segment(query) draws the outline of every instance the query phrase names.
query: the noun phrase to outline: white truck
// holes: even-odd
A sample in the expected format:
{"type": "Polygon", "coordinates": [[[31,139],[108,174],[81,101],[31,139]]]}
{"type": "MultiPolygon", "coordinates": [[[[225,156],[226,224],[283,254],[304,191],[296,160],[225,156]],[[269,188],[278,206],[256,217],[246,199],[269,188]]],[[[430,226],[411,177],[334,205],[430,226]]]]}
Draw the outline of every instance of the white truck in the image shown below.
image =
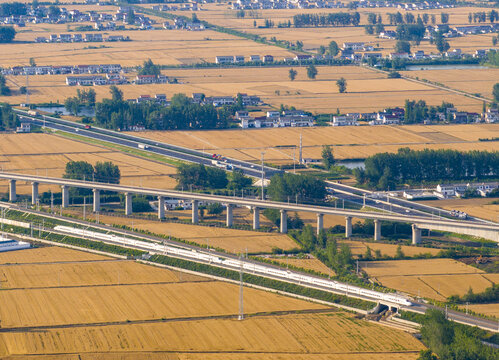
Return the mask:
{"type": "Polygon", "coordinates": [[[139,145],[138,143],[138,148],[145,150],[149,148],[149,146],[145,144],[140,143],[139,145]]]}

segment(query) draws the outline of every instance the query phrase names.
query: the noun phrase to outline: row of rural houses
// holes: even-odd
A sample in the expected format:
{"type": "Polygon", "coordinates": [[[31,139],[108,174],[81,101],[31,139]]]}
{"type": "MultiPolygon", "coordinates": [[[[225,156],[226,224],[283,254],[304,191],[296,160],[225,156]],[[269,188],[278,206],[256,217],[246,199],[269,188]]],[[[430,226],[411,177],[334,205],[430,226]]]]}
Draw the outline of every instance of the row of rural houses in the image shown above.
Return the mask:
{"type": "MultiPolygon", "coordinates": [[[[386,109],[380,112],[366,113],[350,113],[343,115],[334,115],[329,123],[332,126],[359,126],[359,120],[367,121],[369,125],[398,125],[404,120],[405,110],[401,108],[395,108],[393,109],[386,109]]],[[[490,108],[481,114],[468,112],[460,112],[455,108],[448,108],[446,113],[436,113],[440,121],[444,121],[449,118],[455,123],[477,123],[481,122],[490,123],[499,123],[499,113],[498,109],[490,108]]],[[[430,124],[431,120],[425,120],[424,124],[430,124]]]]}
{"type": "Polygon", "coordinates": [[[78,33],[73,34],[50,34],[49,38],[43,37],[37,37],[35,40],[36,43],[57,43],[96,42],[100,42],[107,41],[105,42],[126,41],[130,41],[130,38],[128,36],[118,35],[110,35],[104,38],[101,33],[88,33],[84,34],[78,33]]]}
{"type": "MultiPolygon", "coordinates": [[[[256,10],[279,9],[312,9],[317,8],[321,9],[326,8],[348,8],[350,2],[345,2],[330,0],[240,0],[232,2],[231,9],[242,10],[256,10]]],[[[386,7],[403,9],[408,10],[418,10],[437,9],[453,7],[453,5],[441,4],[437,1],[426,1],[422,2],[406,3],[386,1],[365,1],[361,0],[361,1],[355,3],[358,8],[377,8],[386,7]]]]}
{"type": "Polygon", "coordinates": [[[96,64],[94,65],[77,65],[73,66],[69,65],[51,66],[53,65],[39,66],[16,66],[9,69],[2,69],[2,75],[46,75],[69,74],[117,74],[123,71],[122,65],[116,64],[96,64]]]}
{"type": "Polygon", "coordinates": [[[283,111],[282,113],[278,111],[268,111],[266,116],[254,117],[250,116],[247,111],[238,111],[235,116],[236,120],[240,121],[240,125],[243,129],[250,128],[282,127],[310,127],[314,126],[314,120],[312,116],[306,114],[302,111],[283,111]]]}

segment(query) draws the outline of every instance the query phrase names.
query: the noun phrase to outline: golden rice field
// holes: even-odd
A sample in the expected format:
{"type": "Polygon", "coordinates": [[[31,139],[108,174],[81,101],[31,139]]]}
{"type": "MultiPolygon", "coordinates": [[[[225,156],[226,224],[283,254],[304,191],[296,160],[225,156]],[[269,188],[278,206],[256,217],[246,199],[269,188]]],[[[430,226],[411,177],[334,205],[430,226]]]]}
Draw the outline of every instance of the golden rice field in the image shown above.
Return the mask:
{"type": "Polygon", "coordinates": [[[20,333],[6,333],[2,335],[5,347],[11,354],[34,353],[75,353],[99,350],[116,351],[166,351],[174,353],[197,353],[199,359],[205,353],[215,354],[222,351],[228,359],[246,358],[240,356],[249,355],[252,359],[258,352],[262,357],[267,352],[283,358],[290,353],[297,356],[313,352],[325,359],[329,353],[336,354],[351,355],[359,353],[366,356],[373,355],[377,358],[376,353],[386,354],[395,353],[411,355],[424,348],[420,342],[409,334],[393,329],[354,319],[350,314],[338,313],[329,315],[292,315],[255,317],[242,321],[212,319],[162,323],[120,325],[116,326],[72,328],[61,330],[53,329],[20,333]]]}
{"type": "Polygon", "coordinates": [[[458,69],[448,70],[444,69],[434,70],[428,70],[406,71],[402,72],[403,75],[414,78],[418,77],[420,80],[425,79],[430,81],[439,83],[454,89],[469,92],[467,93],[480,94],[487,98],[492,99],[492,88],[499,78],[499,69],[495,68],[487,68],[485,69],[458,69]]]}
{"type": "MultiPolygon", "coordinates": [[[[402,79],[387,79],[386,74],[355,66],[330,67],[318,66],[318,74],[315,80],[307,79],[305,67],[294,67],[299,72],[294,82],[288,79],[289,67],[268,67],[189,69],[163,70],[164,75],[178,79],[179,84],[127,85],[119,85],[126,98],[134,99],[141,95],[166,94],[169,98],[177,93],[183,93],[190,97],[192,93],[203,93],[207,96],[234,96],[238,93],[245,93],[260,96],[262,101],[277,109],[282,104],[317,113],[335,113],[339,109],[341,113],[378,111],[388,107],[403,106],[406,99],[417,100],[424,100],[430,105],[440,105],[444,100],[455,104],[459,109],[479,112],[482,108],[482,102],[471,98],[427,85],[402,79]],[[347,81],[347,92],[340,95],[335,81],[343,76],[347,81]]],[[[30,77],[29,84],[31,91],[30,99],[34,102],[43,102],[56,101],[63,103],[66,97],[76,95],[77,87],[67,86],[65,82],[66,75],[41,75],[30,77]]],[[[0,97],[0,101],[12,103],[20,103],[25,101],[25,96],[20,94],[18,89],[27,84],[24,76],[7,76],[7,82],[14,92],[13,96],[0,97]]],[[[109,86],[94,86],[98,101],[109,96],[109,86]]],[[[129,80],[133,80],[135,74],[128,74],[129,80]]],[[[481,92],[490,91],[484,87],[481,92]]]]}
{"type": "MultiPolygon", "coordinates": [[[[80,43],[23,43],[3,45],[4,50],[0,55],[0,63],[5,66],[27,65],[32,56],[38,65],[69,65],[86,64],[117,63],[123,66],[135,66],[140,65],[149,58],[155,63],[167,65],[187,64],[201,62],[214,62],[217,55],[237,54],[248,56],[252,54],[271,55],[280,58],[292,56],[290,52],[281,48],[258,43],[230,35],[209,30],[203,31],[168,30],[161,29],[145,31],[135,30],[110,32],[105,34],[129,36],[132,41],[124,42],[80,43]],[[102,44],[106,47],[99,48],[102,44]],[[90,46],[98,48],[87,48],[90,46]]],[[[66,25],[38,24],[29,25],[29,30],[16,36],[16,40],[23,41],[31,41],[40,36],[48,37],[51,32],[62,33],[67,33],[66,25]]]]}
{"type": "MultiPolygon", "coordinates": [[[[264,25],[266,19],[272,20],[276,24],[290,20],[297,14],[335,13],[349,11],[345,9],[289,9],[248,11],[246,18],[237,18],[237,11],[229,9],[227,4],[205,4],[202,11],[197,13],[198,17],[211,23],[266,37],[268,39],[275,37],[280,40],[295,42],[299,40],[303,42],[305,50],[314,51],[321,45],[327,46],[330,41],[335,40],[340,46],[345,42],[367,42],[380,49],[384,55],[392,52],[396,41],[387,39],[380,39],[373,35],[366,34],[363,27],[351,27],[299,28],[257,28],[264,25]],[[255,20],[257,27],[253,26],[255,20]]],[[[483,34],[457,38],[448,39],[452,49],[460,48],[465,52],[472,53],[478,48],[490,48],[492,44],[491,40],[492,34],[483,34]]],[[[437,25],[440,21],[440,13],[445,12],[450,14],[449,25],[453,26],[460,25],[468,25],[468,13],[478,11],[474,7],[459,7],[451,9],[437,9],[411,12],[415,15],[426,13],[430,15],[435,14],[437,18],[437,25]]],[[[361,25],[367,24],[367,13],[374,13],[382,16],[386,30],[394,30],[395,26],[389,26],[388,13],[395,13],[399,11],[404,15],[406,11],[401,9],[389,8],[360,8],[356,10],[361,14],[361,25]]],[[[412,46],[416,50],[422,50],[428,53],[437,53],[436,46],[423,41],[419,46],[412,46]]]]}
{"type": "MultiPolygon", "coordinates": [[[[136,157],[102,147],[88,144],[54,135],[33,133],[31,134],[0,134],[0,167],[3,171],[10,172],[57,177],[61,177],[65,171],[66,163],[70,161],[87,161],[94,165],[98,162],[110,161],[119,166],[121,173],[121,184],[168,189],[175,187],[176,181],[171,176],[176,173],[176,168],[170,165],[156,162],[136,157]]],[[[17,187],[18,193],[27,194],[31,192],[31,185],[18,182],[17,187]]],[[[58,187],[44,185],[40,185],[40,191],[46,191],[50,190],[59,191],[58,187]]],[[[0,193],[7,191],[7,182],[0,180],[0,193]]]]}
{"type": "MultiPolygon", "coordinates": [[[[476,304],[468,305],[468,309],[474,312],[483,314],[494,317],[499,318],[499,304],[495,303],[491,303],[493,304],[476,304]]],[[[466,309],[466,306],[462,306],[461,309],[466,309]]]]}
{"type": "Polygon", "coordinates": [[[425,204],[432,206],[440,207],[444,209],[451,210],[455,209],[456,210],[463,211],[473,216],[492,221],[499,221],[499,204],[492,204],[494,199],[488,198],[476,198],[474,199],[448,199],[444,200],[432,201],[425,202],[425,204]]]}
{"type": "MultiPolygon", "coordinates": [[[[183,281],[202,281],[207,279],[188,274],[183,274],[172,271],[165,271],[159,268],[145,266],[133,261],[104,259],[100,260],[80,261],[76,263],[69,261],[61,263],[48,259],[49,262],[21,266],[15,265],[0,265],[0,281],[2,289],[20,289],[71,286],[84,286],[136,284],[151,283],[169,283],[183,281]]],[[[67,251],[68,255],[73,253],[67,251]]]]}
{"type": "Polygon", "coordinates": [[[271,260],[279,263],[283,268],[289,265],[300,268],[314,271],[332,276],[336,275],[334,271],[328,267],[318,259],[310,255],[310,258],[296,258],[283,256],[277,257],[270,257],[271,260]]]}
{"type": "MultiPolygon", "coordinates": [[[[343,244],[347,244],[351,250],[353,255],[365,255],[368,246],[370,248],[373,255],[376,250],[380,250],[382,255],[395,256],[397,249],[398,245],[382,243],[362,241],[341,240],[340,243],[343,244]]],[[[438,249],[413,246],[409,246],[401,245],[401,249],[403,253],[407,256],[413,256],[428,253],[435,255],[441,250],[438,249]]]]}
{"type": "Polygon", "coordinates": [[[198,281],[198,277],[128,261],[119,260],[53,247],[11,252],[19,265],[0,265],[2,280],[0,316],[0,357],[7,359],[19,359],[27,357],[34,359],[192,359],[219,358],[228,360],[265,358],[278,359],[346,359],[352,355],[360,359],[416,359],[418,352],[425,347],[408,333],[353,318],[352,314],[331,310],[324,306],[250,288],[244,288],[244,310],[248,317],[242,322],[230,318],[238,313],[239,285],[213,281],[198,281]],[[125,279],[136,284],[117,283],[112,279],[117,271],[125,279]],[[51,258],[53,262],[35,263],[37,253],[42,261],[51,258]],[[316,310],[316,314],[303,314],[302,310],[316,310]],[[290,312],[286,314],[271,314],[282,310],[290,312]],[[53,278],[60,278],[60,283],[53,278]]]}
{"type": "Polygon", "coordinates": [[[425,259],[423,260],[407,260],[385,261],[363,262],[361,266],[363,270],[378,281],[385,286],[407,293],[414,296],[420,296],[442,301],[452,295],[464,295],[471,287],[475,293],[485,290],[499,280],[496,274],[487,274],[478,269],[457,261],[449,259],[425,259]]]}
{"type": "Polygon", "coordinates": [[[80,262],[114,260],[113,258],[87,252],[74,250],[62,247],[48,246],[49,247],[32,248],[21,251],[4,252],[0,253],[0,265],[13,264],[27,264],[50,263],[80,262]]]}
{"type": "Polygon", "coordinates": [[[319,159],[321,157],[322,145],[331,145],[336,159],[364,158],[380,152],[395,152],[402,147],[409,147],[416,150],[427,148],[439,149],[476,150],[498,150],[495,142],[478,142],[479,138],[499,137],[499,124],[474,124],[472,125],[424,126],[379,126],[296,128],[196,131],[188,131],[144,132],[139,135],[149,138],[204,151],[208,153],[219,153],[229,157],[258,162],[261,158],[261,151],[265,149],[265,161],[272,163],[293,163],[293,155],[298,159],[298,151],[292,147],[298,147],[301,133],[303,141],[303,157],[319,159]]]}
{"type": "MultiPolygon", "coordinates": [[[[275,232],[271,233],[232,229],[223,227],[217,227],[199,226],[187,224],[162,222],[152,221],[148,220],[134,219],[133,224],[134,229],[147,230],[159,234],[169,235],[202,245],[206,245],[223,249],[229,252],[240,253],[271,252],[273,247],[277,247],[285,250],[289,250],[298,246],[289,236],[275,232]]],[[[113,217],[100,215],[101,221],[106,223],[121,224],[131,226],[131,219],[117,217],[113,217]]]]}

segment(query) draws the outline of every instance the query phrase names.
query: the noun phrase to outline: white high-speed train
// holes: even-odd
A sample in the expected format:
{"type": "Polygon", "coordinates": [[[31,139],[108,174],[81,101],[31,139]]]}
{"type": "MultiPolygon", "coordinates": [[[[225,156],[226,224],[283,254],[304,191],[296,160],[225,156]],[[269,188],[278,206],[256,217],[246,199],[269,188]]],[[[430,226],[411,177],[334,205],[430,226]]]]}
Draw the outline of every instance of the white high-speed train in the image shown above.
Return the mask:
{"type": "Polygon", "coordinates": [[[79,236],[131,246],[158,253],[174,255],[184,258],[200,261],[211,264],[223,265],[238,271],[242,267],[245,272],[254,274],[269,275],[278,278],[298,282],[303,285],[315,285],[320,287],[325,290],[329,289],[343,292],[347,295],[356,295],[376,300],[381,300],[405,306],[411,306],[412,304],[406,297],[391,293],[384,293],[363,288],[327,279],[287,270],[280,269],[269,265],[255,263],[242,259],[237,259],[210,254],[206,252],[201,252],[194,249],[190,249],[156,243],[137,240],[115,235],[58,225],[54,227],[54,230],[65,233],[79,236]]]}

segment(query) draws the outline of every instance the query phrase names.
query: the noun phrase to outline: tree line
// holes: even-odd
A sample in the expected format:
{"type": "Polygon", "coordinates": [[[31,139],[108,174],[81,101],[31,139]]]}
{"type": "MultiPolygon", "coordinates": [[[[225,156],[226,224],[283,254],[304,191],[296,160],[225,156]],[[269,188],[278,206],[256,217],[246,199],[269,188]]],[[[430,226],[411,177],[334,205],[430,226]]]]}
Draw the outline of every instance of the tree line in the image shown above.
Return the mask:
{"type": "Polygon", "coordinates": [[[16,115],[9,104],[1,104],[0,115],[0,131],[3,131],[15,129],[19,124],[19,120],[18,120],[16,115]]]}
{"type": "Polygon", "coordinates": [[[476,23],[480,23],[488,21],[487,20],[491,22],[489,23],[493,23],[498,20],[499,20],[499,13],[495,10],[491,10],[488,12],[475,12],[471,13],[471,11],[468,15],[468,21],[471,25],[472,22],[476,23]]]}
{"type": "Polygon", "coordinates": [[[182,164],[177,167],[177,172],[176,176],[178,181],[176,188],[180,190],[192,190],[219,189],[240,190],[251,186],[252,182],[251,178],[245,176],[241,170],[235,169],[230,175],[230,177],[227,176],[227,172],[221,169],[213,167],[208,167],[201,164],[182,164]]]}
{"type": "Polygon", "coordinates": [[[456,295],[451,296],[448,298],[449,302],[463,304],[467,302],[472,303],[497,303],[499,300],[499,284],[492,284],[492,286],[487,288],[481,293],[474,293],[471,286],[466,294],[462,296],[456,295]]]}
{"type": "Polygon", "coordinates": [[[114,184],[120,184],[121,173],[118,166],[109,161],[105,162],[97,162],[95,166],[85,161],[71,161],[66,163],[65,172],[63,178],[79,180],[100,182],[114,184]]]}
{"type": "Polygon", "coordinates": [[[235,105],[216,108],[211,104],[201,104],[193,103],[185,94],[175,94],[171,99],[171,105],[167,107],[153,102],[133,103],[124,100],[122,91],[114,86],[110,86],[111,99],[104,99],[100,102],[96,103],[95,109],[96,113],[95,119],[97,124],[106,128],[127,130],[133,126],[143,126],[148,129],[161,130],[204,129],[224,128],[228,127],[231,117],[236,111],[242,109],[242,101],[238,101],[235,105]]]}
{"type": "Polygon", "coordinates": [[[463,359],[486,360],[498,359],[499,355],[499,350],[486,345],[481,342],[481,339],[485,337],[484,331],[476,327],[466,326],[447,320],[445,315],[442,311],[435,309],[428,309],[422,321],[421,333],[423,342],[430,348],[427,350],[421,350],[418,360],[454,360],[463,359]]]}
{"type": "Polygon", "coordinates": [[[447,181],[470,180],[477,181],[499,177],[499,152],[476,151],[464,152],[453,150],[433,150],[427,149],[420,151],[415,151],[408,148],[400,148],[397,153],[381,153],[368,157],[365,162],[365,170],[358,169],[354,171],[358,183],[384,190],[394,189],[399,184],[438,181],[447,181]]]}
{"type": "Polygon", "coordinates": [[[298,28],[303,27],[314,27],[337,26],[345,26],[350,25],[357,26],[360,22],[360,15],[358,12],[350,13],[338,12],[340,13],[316,14],[297,14],[293,16],[293,25],[298,28]]]}
{"type": "MultiPolygon", "coordinates": [[[[437,106],[428,106],[424,100],[415,101],[417,100],[410,100],[406,99],[405,104],[404,123],[411,124],[419,123],[423,123],[427,119],[435,121],[439,121],[440,119],[438,113],[442,113],[447,114],[447,109],[455,107],[452,103],[442,102],[442,104],[437,106]]],[[[450,113],[446,120],[451,121],[450,113]]]]}

